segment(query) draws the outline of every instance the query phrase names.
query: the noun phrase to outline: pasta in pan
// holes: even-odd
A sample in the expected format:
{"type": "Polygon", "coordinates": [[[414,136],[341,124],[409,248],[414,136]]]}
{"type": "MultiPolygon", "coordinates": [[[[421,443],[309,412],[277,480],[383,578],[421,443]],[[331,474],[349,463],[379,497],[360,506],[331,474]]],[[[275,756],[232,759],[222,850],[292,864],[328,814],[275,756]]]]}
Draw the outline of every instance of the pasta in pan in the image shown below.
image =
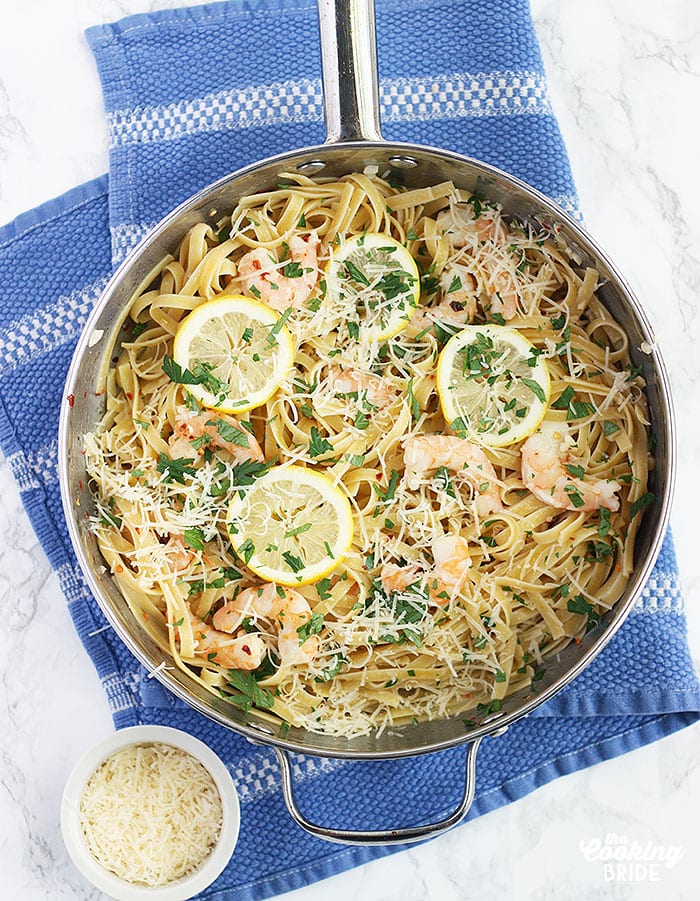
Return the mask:
{"type": "Polygon", "coordinates": [[[584,634],[620,598],[633,567],[634,540],[643,509],[654,500],[646,485],[650,459],[643,378],[631,367],[627,337],[596,296],[598,272],[578,267],[554,229],[507,220],[498,206],[447,183],[410,191],[369,172],[333,180],[290,174],[273,190],[244,198],[216,227],[197,224],[137,291],[107,383],[105,415],[83,442],[97,508],[92,524],[100,549],[136,619],[177,663],[214,693],[241,707],[264,709],[291,725],[350,737],[406,722],[452,716],[476,707],[496,711],[505,695],[542,677],[548,655],[584,634]]]}

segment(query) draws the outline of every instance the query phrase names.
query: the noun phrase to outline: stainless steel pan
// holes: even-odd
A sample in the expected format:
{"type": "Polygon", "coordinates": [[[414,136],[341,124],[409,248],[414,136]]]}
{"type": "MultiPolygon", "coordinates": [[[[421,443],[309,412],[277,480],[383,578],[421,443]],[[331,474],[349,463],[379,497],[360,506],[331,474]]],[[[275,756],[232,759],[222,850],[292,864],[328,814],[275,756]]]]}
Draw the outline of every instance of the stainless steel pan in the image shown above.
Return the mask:
{"type": "Polygon", "coordinates": [[[167,216],[117,270],[92,314],[79,343],[68,376],[60,424],[59,469],[63,501],[71,539],[86,580],[112,626],[131,651],[171,691],[201,713],[255,742],[273,746],[279,759],[285,800],[292,817],[307,831],[332,841],[385,844],[420,840],[450,828],[466,814],[474,797],[476,752],[484,735],[495,736],[567,685],[608,643],[635,603],[656,559],[668,520],[675,468],[674,427],[667,375],[647,318],[623,278],[591,237],[553,202],[515,177],[469,157],[429,147],[384,141],[380,131],[373,0],[319,0],[327,143],[272,157],[233,173],[192,197],[167,216]],[[159,668],[170,661],[138,625],[103,564],[99,551],[85,528],[85,512],[92,509],[82,450],[82,434],[94,428],[102,413],[103,401],[95,394],[99,369],[110,357],[134,291],[157,261],[174,249],[191,226],[202,221],[213,222],[234,207],[239,197],[269,189],[283,171],[322,172],[335,177],[371,166],[400,171],[408,188],[451,180],[465,191],[480,191],[503,206],[506,213],[526,220],[554,222],[583,264],[595,267],[602,276],[600,297],[629,336],[633,363],[642,367],[647,384],[656,460],[651,487],[658,500],[645,516],[637,538],[635,572],[621,600],[593,633],[549,659],[545,676],[533,690],[525,688],[507,698],[497,714],[476,714],[476,726],[469,731],[460,717],[388,730],[383,735],[349,739],[318,735],[298,728],[279,733],[253,711],[246,714],[206,692],[191,677],[175,668],[159,668]],[[394,758],[427,753],[460,745],[466,746],[466,773],[463,795],[457,809],[441,821],[408,828],[373,831],[334,830],[305,819],[295,803],[288,751],[357,760],[394,758]]]}

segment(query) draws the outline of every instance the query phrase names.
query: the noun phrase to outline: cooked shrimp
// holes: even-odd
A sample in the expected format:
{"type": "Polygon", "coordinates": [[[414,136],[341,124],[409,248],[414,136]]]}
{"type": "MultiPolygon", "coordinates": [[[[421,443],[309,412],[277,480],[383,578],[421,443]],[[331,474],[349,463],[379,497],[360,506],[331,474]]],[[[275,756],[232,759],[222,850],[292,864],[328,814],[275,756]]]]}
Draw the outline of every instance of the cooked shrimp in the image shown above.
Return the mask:
{"type": "Polygon", "coordinates": [[[165,546],[165,549],[168,560],[175,572],[179,572],[183,570],[195,559],[195,555],[192,550],[189,550],[185,547],[182,535],[172,535],[165,546]]]}
{"type": "Polygon", "coordinates": [[[483,306],[485,311],[490,317],[501,316],[507,321],[515,317],[518,313],[520,296],[516,285],[514,276],[505,268],[494,269],[489,272],[489,277],[486,288],[490,301],[490,305],[483,306]]]}
{"type": "Polygon", "coordinates": [[[450,308],[455,314],[461,313],[463,322],[471,322],[476,314],[477,310],[477,300],[476,296],[477,282],[473,274],[460,267],[448,266],[440,276],[440,287],[443,300],[440,305],[450,308]]]}
{"type": "MultiPolygon", "coordinates": [[[[169,443],[171,451],[180,456],[191,457],[195,451],[190,442],[206,436],[209,444],[227,451],[238,461],[251,460],[262,462],[264,458],[261,448],[254,436],[236,419],[224,413],[207,410],[197,413],[179,405],[176,409],[176,423],[169,443]],[[235,429],[236,441],[228,440],[222,436],[230,433],[232,429],[235,429]]],[[[196,452],[203,453],[203,447],[199,447],[196,452]]]]}
{"type": "Polygon", "coordinates": [[[437,226],[448,236],[454,248],[461,248],[469,245],[475,248],[480,243],[487,240],[504,241],[506,234],[505,230],[500,222],[492,215],[484,214],[474,217],[474,206],[463,204],[454,204],[440,213],[437,217],[437,226]]]}
{"type": "Polygon", "coordinates": [[[464,537],[453,535],[445,535],[435,538],[432,542],[432,548],[434,563],[434,568],[431,573],[438,581],[451,591],[457,591],[462,587],[468,571],[472,564],[468,542],[464,537]]]}
{"type": "Polygon", "coordinates": [[[460,268],[449,267],[443,271],[440,280],[440,285],[442,300],[433,306],[419,306],[414,312],[410,322],[412,328],[419,331],[432,326],[434,322],[443,322],[452,325],[461,326],[472,322],[477,311],[476,280],[472,274],[460,268]]]}
{"type": "MultiPolygon", "coordinates": [[[[479,245],[490,240],[497,247],[504,244],[506,237],[506,232],[499,219],[487,213],[483,213],[474,219],[472,206],[455,205],[441,212],[437,219],[438,226],[442,229],[455,249],[466,248],[473,253],[477,253],[479,245]]],[[[517,316],[520,305],[520,296],[515,275],[510,269],[502,252],[487,255],[482,263],[484,279],[480,301],[485,313],[491,317],[500,316],[507,321],[517,316]]]]}
{"type": "Polygon", "coordinates": [[[301,642],[298,630],[311,619],[311,609],[306,599],[298,592],[290,588],[280,589],[268,582],[263,586],[256,586],[245,589],[232,600],[226,602],[213,616],[213,623],[216,629],[226,633],[231,633],[238,629],[246,615],[276,621],[279,628],[278,635],[278,648],[280,660],[283,667],[311,661],[318,651],[319,641],[317,635],[312,635],[301,642]]]}
{"type": "Polygon", "coordinates": [[[372,373],[367,373],[357,369],[348,369],[342,370],[333,368],[329,374],[329,382],[333,387],[334,393],[345,395],[356,393],[363,394],[368,403],[374,406],[382,406],[391,402],[396,399],[396,391],[388,382],[379,376],[372,373]]]}
{"type": "Polygon", "coordinates": [[[622,486],[614,480],[596,480],[577,477],[566,470],[569,454],[568,429],[564,423],[543,422],[538,432],[528,438],[521,448],[521,468],[523,483],[536,497],[545,503],[561,509],[589,512],[604,507],[614,512],[619,509],[619,500],[616,494],[622,486]]]}
{"type": "Polygon", "coordinates": [[[316,284],[319,272],[318,267],[317,250],[320,240],[314,231],[306,239],[296,235],[289,239],[289,258],[278,263],[267,249],[257,248],[245,254],[238,263],[238,276],[240,277],[242,290],[251,294],[278,311],[283,311],[290,307],[298,308],[309,298],[316,284]]]}
{"type": "Polygon", "coordinates": [[[401,592],[416,582],[421,578],[421,570],[417,565],[409,566],[401,566],[391,563],[386,563],[382,568],[380,575],[382,587],[387,594],[395,592],[401,592]]]}
{"type": "Polygon", "coordinates": [[[225,667],[246,670],[256,670],[261,664],[266,654],[266,645],[259,636],[252,634],[246,634],[234,637],[224,631],[209,626],[189,611],[190,620],[197,645],[195,651],[196,656],[205,658],[209,661],[225,667]]]}
{"type": "Polygon", "coordinates": [[[472,564],[468,542],[464,537],[453,535],[443,535],[432,540],[432,549],[434,564],[431,569],[426,570],[417,565],[400,566],[391,562],[383,565],[380,576],[382,587],[387,594],[405,591],[412,585],[419,583],[427,584],[427,589],[433,601],[439,604],[445,604],[454,593],[461,589],[472,564]]]}
{"type": "Polygon", "coordinates": [[[404,446],[404,458],[408,488],[414,491],[418,488],[426,473],[444,467],[467,480],[474,487],[477,513],[482,516],[502,509],[497,477],[493,466],[481,448],[466,439],[451,436],[429,435],[408,438],[404,446]]]}

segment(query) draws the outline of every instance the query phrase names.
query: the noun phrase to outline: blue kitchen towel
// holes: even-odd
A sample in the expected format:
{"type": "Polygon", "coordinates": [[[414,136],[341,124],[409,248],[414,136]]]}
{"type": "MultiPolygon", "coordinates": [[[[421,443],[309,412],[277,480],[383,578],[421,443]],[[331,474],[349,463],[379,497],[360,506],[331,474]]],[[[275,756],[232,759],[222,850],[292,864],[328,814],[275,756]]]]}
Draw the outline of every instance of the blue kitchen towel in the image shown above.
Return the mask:
{"type": "MultiPolygon", "coordinates": [[[[307,835],[295,825],[283,807],[275,756],[198,715],[149,679],[110,628],[83,581],[70,546],[61,509],[56,470],[58,410],[64,399],[62,384],[78,334],[115,265],[159,217],[203,185],[256,158],[323,140],[315,5],[309,0],[248,0],[138,16],[88,31],[102,80],[111,135],[109,175],[74,190],[0,228],[0,443],[18,482],[27,511],[65,593],[72,618],[102,681],[117,727],[159,722],[188,730],[210,744],[230,766],[242,801],[242,834],[230,865],[202,898],[260,900],[397,850],[333,846],[307,835]]],[[[479,156],[522,177],[573,211],[577,203],[564,147],[549,104],[540,55],[525,0],[378,0],[378,37],[385,132],[388,137],[429,143],[479,156]]],[[[669,538],[638,605],[602,654],[565,690],[498,739],[486,739],[479,755],[476,799],[470,819],[518,798],[556,777],[631,750],[698,720],[700,689],[688,654],[681,591],[669,538]]],[[[311,817],[330,825],[366,828],[395,827],[442,816],[460,794],[464,749],[394,762],[351,762],[294,756],[294,769],[302,805],[311,817]]]]}

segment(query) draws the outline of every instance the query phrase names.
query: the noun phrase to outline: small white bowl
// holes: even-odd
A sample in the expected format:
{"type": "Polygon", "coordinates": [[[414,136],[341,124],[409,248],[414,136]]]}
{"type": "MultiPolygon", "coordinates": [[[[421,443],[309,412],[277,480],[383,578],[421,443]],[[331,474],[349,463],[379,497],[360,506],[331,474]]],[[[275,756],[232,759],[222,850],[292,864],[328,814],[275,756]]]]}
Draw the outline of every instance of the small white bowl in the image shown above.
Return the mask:
{"type": "Polygon", "coordinates": [[[222,872],[232,855],[237,841],[240,823],[239,801],[233,781],[224,763],[207,745],[186,732],[163,726],[135,726],[118,731],[94,747],[77,763],[66,784],[62,798],[60,819],[64,842],[73,862],[87,880],[117,901],[184,901],[208,887],[222,872]],[[129,883],[102,867],[89,852],[80,824],[80,803],[87,782],[100,764],[117,751],[129,745],[144,743],[160,743],[173,746],[190,754],[202,763],[215,781],[222,801],[223,815],[222,827],[217,843],[207,858],[193,873],[167,885],[153,887],[129,883]]]}

